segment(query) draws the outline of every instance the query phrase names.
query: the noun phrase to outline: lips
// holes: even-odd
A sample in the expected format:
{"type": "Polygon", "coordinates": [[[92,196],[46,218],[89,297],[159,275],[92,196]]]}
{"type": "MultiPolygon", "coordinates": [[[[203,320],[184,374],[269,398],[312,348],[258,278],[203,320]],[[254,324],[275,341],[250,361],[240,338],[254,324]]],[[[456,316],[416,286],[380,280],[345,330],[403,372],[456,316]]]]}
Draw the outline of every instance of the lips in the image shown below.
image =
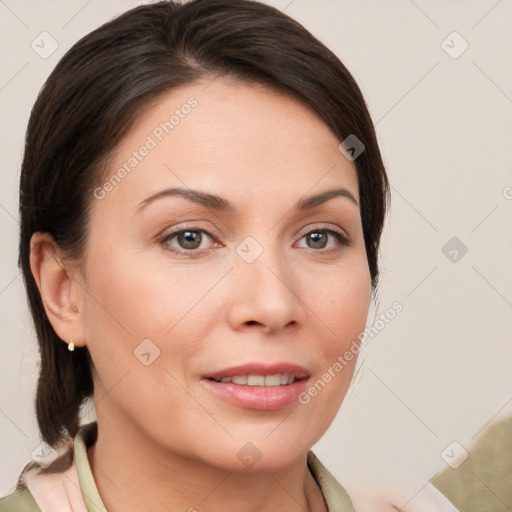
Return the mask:
{"type": "Polygon", "coordinates": [[[298,402],[298,396],[306,389],[310,375],[307,369],[301,366],[290,363],[281,363],[269,365],[257,363],[249,363],[205,374],[201,381],[207,390],[238,407],[262,411],[274,411],[286,408],[298,402]]]}
{"type": "Polygon", "coordinates": [[[307,369],[301,366],[291,363],[278,363],[269,365],[258,363],[249,363],[242,365],[236,366],[224,369],[203,375],[203,378],[213,380],[220,381],[227,378],[257,376],[267,377],[279,375],[282,376],[284,375],[293,377],[293,380],[301,380],[310,376],[307,369]]]}

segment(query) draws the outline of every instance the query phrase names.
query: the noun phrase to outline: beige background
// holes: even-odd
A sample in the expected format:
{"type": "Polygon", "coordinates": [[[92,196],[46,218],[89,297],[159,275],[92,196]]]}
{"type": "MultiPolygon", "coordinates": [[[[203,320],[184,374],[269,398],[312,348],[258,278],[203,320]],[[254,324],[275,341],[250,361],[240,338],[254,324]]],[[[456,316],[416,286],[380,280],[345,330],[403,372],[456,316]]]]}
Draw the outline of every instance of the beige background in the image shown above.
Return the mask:
{"type": "MultiPolygon", "coordinates": [[[[357,0],[276,0],[271,3],[302,23],[339,56],[358,80],[374,119],[393,190],[391,214],[383,242],[383,267],[378,314],[400,300],[404,309],[370,342],[364,353],[363,369],[330,430],[314,448],[321,461],[349,488],[362,478],[378,481],[392,477],[400,485],[407,481],[411,497],[436,473],[447,467],[440,454],[454,440],[467,449],[487,423],[512,411],[511,333],[512,287],[512,148],[512,72],[511,39],[512,3],[508,0],[495,1],[357,0]],[[454,263],[441,250],[455,236],[469,249],[454,263]],[[450,34],[456,30],[470,46],[457,58],[450,57],[463,48],[464,40],[450,34]]],[[[1,73],[0,84],[1,145],[0,202],[1,255],[0,260],[1,369],[0,432],[0,496],[9,492],[39,441],[33,410],[33,398],[38,352],[17,265],[17,190],[24,135],[30,109],[42,84],[65,51],[83,35],[138,2],[89,0],[31,1],[0,0],[1,73]],[[58,42],[58,49],[44,60],[30,46],[43,30],[58,42]]]]}

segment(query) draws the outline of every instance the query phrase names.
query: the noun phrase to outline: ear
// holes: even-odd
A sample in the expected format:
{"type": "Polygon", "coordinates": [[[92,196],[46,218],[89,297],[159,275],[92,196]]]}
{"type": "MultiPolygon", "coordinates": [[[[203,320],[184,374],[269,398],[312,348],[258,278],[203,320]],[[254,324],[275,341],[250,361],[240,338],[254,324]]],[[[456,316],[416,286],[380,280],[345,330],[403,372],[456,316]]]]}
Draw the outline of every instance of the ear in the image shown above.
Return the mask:
{"type": "Polygon", "coordinates": [[[78,280],[78,272],[69,265],[68,269],[63,262],[62,252],[50,234],[37,232],[31,237],[30,266],[36,283],[48,318],[57,335],[66,343],[73,342],[75,346],[84,346],[85,344],[82,316],[83,297],[82,288],[78,280]]]}

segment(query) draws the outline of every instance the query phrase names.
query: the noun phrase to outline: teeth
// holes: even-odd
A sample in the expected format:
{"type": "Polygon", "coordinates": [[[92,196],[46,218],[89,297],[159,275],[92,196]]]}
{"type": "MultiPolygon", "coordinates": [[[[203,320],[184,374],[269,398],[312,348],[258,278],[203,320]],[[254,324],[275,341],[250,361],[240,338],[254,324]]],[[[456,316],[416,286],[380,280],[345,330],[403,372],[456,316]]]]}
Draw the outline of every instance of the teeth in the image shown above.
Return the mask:
{"type": "Polygon", "coordinates": [[[258,375],[236,376],[230,377],[225,377],[216,381],[223,383],[232,383],[241,385],[258,386],[274,387],[291,384],[295,381],[295,377],[293,375],[283,374],[278,374],[274,375],[270,375],[266,376],[258,375]]]}
{"type": "Polygon", "coordinates": [[[272,387],[276,386],[280,386],[282,381],[282,376],[280,375],[270,375],[265,377],[264,381],[264,385],[267,386],[272,386],[272,387]]]}
{"type": "Polygon", "coordinates": [[[264,376],[256,375],[249,375],[247,378],[247,385],[252,386],[256,386],[256,385],[260,386],[264,386],[265,384],[265,378],[264,376]]]}

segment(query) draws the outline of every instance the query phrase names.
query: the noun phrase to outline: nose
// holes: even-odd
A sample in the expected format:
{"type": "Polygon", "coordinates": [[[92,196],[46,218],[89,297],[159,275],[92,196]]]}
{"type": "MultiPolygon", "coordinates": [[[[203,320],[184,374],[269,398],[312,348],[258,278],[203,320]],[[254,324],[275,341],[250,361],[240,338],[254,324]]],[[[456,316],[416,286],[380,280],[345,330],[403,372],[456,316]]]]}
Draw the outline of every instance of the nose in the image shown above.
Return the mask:
{"type": "Polygon", "coordinates": [[[306,315],[305,304],[301,295],[301,288],[297,273],[293,268],[278,251],[273,251],[269,248],[265,248],[262,254],[254,261],[250,263],[237,256],[233,271],[231,272],[230,299],[228,318],[231,328],[237,331],[258,329],[267,334],[277,333],[284,328],[296,327],[303,324],[306,315]]]}

